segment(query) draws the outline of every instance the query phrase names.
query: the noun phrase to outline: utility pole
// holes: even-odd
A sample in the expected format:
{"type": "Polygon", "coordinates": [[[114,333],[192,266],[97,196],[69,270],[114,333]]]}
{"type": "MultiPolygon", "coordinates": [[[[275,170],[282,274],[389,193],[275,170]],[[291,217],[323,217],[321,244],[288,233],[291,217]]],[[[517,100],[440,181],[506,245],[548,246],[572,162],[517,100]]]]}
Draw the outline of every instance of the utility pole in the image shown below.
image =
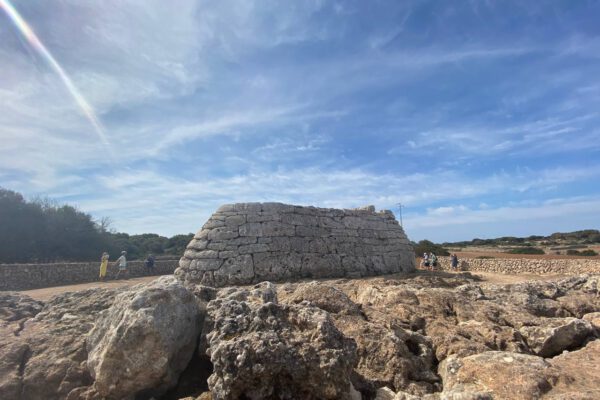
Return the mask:
{"type": "Polygon", "coordinates": [[[397,203],[397,205],[399,213],[400,220],[400,224],[403,228],[402,213],[402,208],[404,207],[401,203],[397,203]]]}

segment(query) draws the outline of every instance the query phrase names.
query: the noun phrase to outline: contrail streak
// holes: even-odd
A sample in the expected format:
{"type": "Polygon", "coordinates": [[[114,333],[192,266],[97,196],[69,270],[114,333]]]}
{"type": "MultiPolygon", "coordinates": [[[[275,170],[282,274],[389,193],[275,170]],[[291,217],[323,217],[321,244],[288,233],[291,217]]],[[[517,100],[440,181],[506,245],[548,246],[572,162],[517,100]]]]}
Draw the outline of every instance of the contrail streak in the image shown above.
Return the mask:
{"type": "Polygon", "coordinates": [[[113,157],[112,149],[100,121],[97,117],[93,109],[87,101],[81,94],[68,75],[41,41],[29,25],[12,5],[9,0],[0,0],[0,8],[4,10],[8,16],[27,41],[48,63],[53,70],[57,73],[77,104],[94,128],[100,140],[113,157]]]}

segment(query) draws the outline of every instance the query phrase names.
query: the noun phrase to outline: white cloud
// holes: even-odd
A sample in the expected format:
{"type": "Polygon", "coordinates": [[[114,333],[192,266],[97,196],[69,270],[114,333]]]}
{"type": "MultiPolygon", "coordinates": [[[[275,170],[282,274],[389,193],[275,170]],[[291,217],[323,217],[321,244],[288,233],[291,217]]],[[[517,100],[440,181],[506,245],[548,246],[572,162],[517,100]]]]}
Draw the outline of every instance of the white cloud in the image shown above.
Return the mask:
{"type": "Polygon", "coordinates": [[[472,209],[464,206],[454,207],[451,212],[440,214],[433,210],[423,214],[412,213],[404,217],[404,225],[413,239],[418,240],[425,238],[436,241],[451,241],[469,240],[475,237],[524,236],[535,234],[549,234],[556,231],[569,231],[597,227],[600,223],[600,197],[574,197],[547,201],[532,201],[530,205],[503,206],[494,208],[478,209],[472,209]]]}
{"type": "Polygon", "coordinates": [[[457,45],[442,40],[434,46],[386,46],[410,27],[411,3],[395,24],[349,31],[359,11],[336,4],[327,21],[330,2],[316,0],[291,4],[274,1],[178,1],[176,5],[158,0],[83,2],[76,0],[56,0],[50,8],[22,1],[17,5],[98,112],[118,153],[118,164],[111,163],[86,121],[65,91],[57,77],[27,48],[9,24],[0,25],[0,105],[0,183],[28,194],[46,194],[73,202],[97,215],[110,215],[123,231],[173,233],[195,230],[221,202],[264,200],[349,208],[369,203],[388,208],[400,201],[412,208],[430,207],[428,218],[464,215],[475,224],[497,208],[498,200],[477,197],[538,196],[568,183],[598,180],[600,172],[596,162],[559,168],[549,157],[537,168],[524,161],[527,157],[562,153],[570,155],[598,150],[598,91],[584,64],[576,68],[561,65],[574,55],[583,56],[597,47],[596,39],[576,37],[556,45],[519,40],[491,41],[476,37],[457,45]],[[479,80],[480,67],[508,64],[521,76],[498,77],[498,82],[485,81],[485,92],[473,87],[455,98],[443,100],[445,90],[475,71],[469,79],[479,80]],[[471,172],[471,160],[476,169],[493,157],[502,164],[471,172]],[[474,205],[455,205],[465,199],[493,204],[473,209],[474,205]],[[499,97],[480,114],[478,101],[499,97]],[[537,59],[521,68],[514,67],[523,59],[537,59]],[[537,105],[537,113],[529,115],[527,107],[537,105]],[[326,41],[331,52],[318,48],[326,41]]]}
{"type": "MultiPolygon", "coordinates": [[[[512,191],[537,190],[556,183],[557,179],[563,182],[588,179],[594,175],[572,170],[570,175],[567,171],[555,171],[556,177],[549,171],[529,171],[518,176],[510,175],[488,177],[476,180],[454,173],[398,175],[370,173],[359,169],[343,170],[322,170],[315,167],[291,170],[259,171],[218,178],[198,173],[195,179],[185,179],[148,171],[121,170],[113,174],[99,175],[93,181],[93,195],[76,201],[81,208],[98,216],[112,216],[118,229],[129,232],[156,232],[171,234],[195,230],[220,205],[225,203],[255,201],[276,201],[295,204],[326,207],[347,208],[373,204],[380,208],[395,208],[396,202],[402,202],[408,210],[439,202],[451,204],[457,201],[512,191]]],[[[408,215],[407,226],[425,227],[432,226],[455,216],[465,216],[465,223],[481,222],[488,216],[496,216],[498,211],[492,207],[471,209],[463,205],[454,206],[449,205],[431,208],[423,215],[408,215]]],[[[520,210],[522,206],[516,205],[506,209],[506,214],[511,209],[520,210]]],[[[525,218],[526,213],[513,214],[525,218]]],[[[536,214],[532,213],[526,218],[534,218],[536,214]]],[[[595,177],[600,175],[597,169],[595,177]]]]}

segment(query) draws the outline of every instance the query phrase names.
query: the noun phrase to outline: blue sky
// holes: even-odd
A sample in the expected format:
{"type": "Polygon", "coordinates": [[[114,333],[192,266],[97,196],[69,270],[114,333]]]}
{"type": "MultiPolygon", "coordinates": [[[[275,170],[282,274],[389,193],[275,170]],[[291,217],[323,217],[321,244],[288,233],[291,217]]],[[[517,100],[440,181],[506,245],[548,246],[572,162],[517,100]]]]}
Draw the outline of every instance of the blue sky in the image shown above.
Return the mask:
{"type": "Polygon", "coordinates": [[[111,149],[104,145],[55,72],[0,12],[0,185],[29,196],[45,196],[74,205],[98,218],[110,215],[117,230],[132,233],[154,232],[166,235],[195,232],[222,202],[273,201],[327,207],[354,207],[369,204],[386,209],[404,203],[403,222],[411,240],[453,241],[481,237],[537,234],[600,227],[600,3],[595,1],[338,1],[145,1],[13,0],[15,6],[95,110],[104,127],[111,149]]]}

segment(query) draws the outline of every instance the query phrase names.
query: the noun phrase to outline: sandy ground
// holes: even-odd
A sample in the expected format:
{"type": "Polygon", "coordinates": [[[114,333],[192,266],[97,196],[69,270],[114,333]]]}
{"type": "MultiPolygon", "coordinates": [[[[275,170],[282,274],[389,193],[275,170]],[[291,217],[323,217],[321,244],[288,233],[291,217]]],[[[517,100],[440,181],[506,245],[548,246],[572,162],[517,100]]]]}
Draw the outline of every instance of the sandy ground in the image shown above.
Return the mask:
{"type": "Polygon", "coordinates": [[[23,291],[20,292],[35,299],[42,300],[46,300],[55,295],[66,292],[78,291],[86,289],[98,287],[111,288],[116,288],[126,286],[130,286],[151,281],[158,278],[158,276],[149,276],[145,277],[139,277],[128,279],[113,280],[105,282],[94,282],[63,286],[43,288],[23,291]]]}
{"type": "MultiPolygon", "coordinates": [[[[71,285],[45,288],[22,291],[20,292],[35,299],[42,300],[47,300],[55,295],[66,292],[78,291],[90,288],[100,287],[109,288],[114,288],[134,285],[151,281],[158,278],[157,276],[151,276],[147,277],[141,277],[114,281],[86,283],[71,285]]],[[[497,284],[510,284],[530,280],[551,280],[565,277],[567,275],[543,275],[525,274],[513,275],[479,272],[472,272],[471,274],[480,278],[482,282],[497,284]]],[[[419,270],[414,274],[450,276],[455,273],[448,271],[432,271],[419,270]]]]}

